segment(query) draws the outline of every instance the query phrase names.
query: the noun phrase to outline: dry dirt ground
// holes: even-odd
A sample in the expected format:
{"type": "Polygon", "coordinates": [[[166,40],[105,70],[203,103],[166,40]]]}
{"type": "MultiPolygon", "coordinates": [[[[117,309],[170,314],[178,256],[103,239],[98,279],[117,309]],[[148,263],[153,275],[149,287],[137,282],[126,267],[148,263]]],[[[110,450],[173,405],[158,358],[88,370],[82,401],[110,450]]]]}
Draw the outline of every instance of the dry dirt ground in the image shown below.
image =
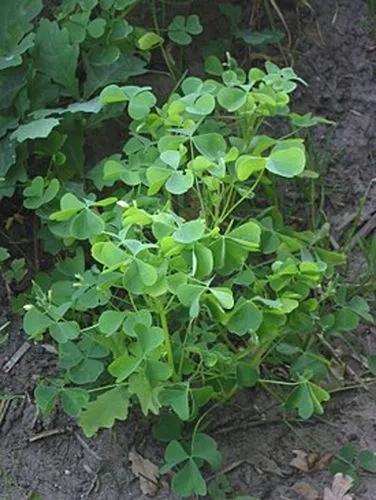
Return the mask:
{"type": "MultiPolygon", "coordinates": [[[[324,207],[334,226],[336,238],[340,238],[345,223],[350,219],[375,174],[376,154],[376,65],[376,40],[372,35],[363,0],[310,0],[317,16],[301,15],[299,24],[294,11],[285,16],[296,32],[295,58],[297,71],[309,83],[309,87],[300,91],[297,104],[300,109],[323,115],[339,123],[327,141],[328,134],[320,131],[315,138],[316,150],[323,155],[329,152],[330,161],[326,165],[324,207]]],[[[88,498],[95,500],[120,500],[144,498],[129,465],[128,453],[133,448],[156,464],[162,462],[162,448],[153,440],[150,426],[140,414],[134,413],[127,424],[119,424],[111,431],[102,432],[90,442],[84,439],[72,422],[58,412],[47,419],[40,418],[30,396],[36,379],[51,370],[52,359],[40,345],[33,345],[8,375],[0,369],[0,393],[20,394],[25,397],[2,404],[3,417],[0,412],[0,500],[76,500],[88,498]],[[43,431],[52,431],[52,435],[33,440],[43,431]]],[[[294,485],[302,481],[311,485],[320,493],[331,483],[332,477],[328,471],[309,473],[301,472],[289,465],[296,449],[312,452],[335,452],[342,446],[349,443],[357,449],[368,448],[376,450],[376,386],[370,386],[369,392],[358,390],[341,393],[330,402],[324,418],[314,420],[304,425],[298,422],[285,423],[267,396],[250,391],[240,394],[230,405],[214,414],[208,430],[218,441],[223,454],[225,475],[234,490],[227,498],[234,498],[238,495],[252,495],[264,500],[293,500],[301,498],[294,490],[294,485]]],[[[0,368],[24,341],[18,325],[13,321],[8,343],[0,347],[0,368]]],[[[354,499],[371,500],[376,499],[376,476],[363,475],[359,488],[354,492],[354,499]]],[[[369,352],[376,351],[375,328],[362,328],[359,332],[360,344],[369,352]]],[[[375,210],[376,186],[370,189],[364,213],[364,221],[369,220],[375,210]]],[[[163,484],[156,498],[174,499],[163,484]]],[[[217,492],[212,498],[221,500],[221,493],[217,492]]]]}

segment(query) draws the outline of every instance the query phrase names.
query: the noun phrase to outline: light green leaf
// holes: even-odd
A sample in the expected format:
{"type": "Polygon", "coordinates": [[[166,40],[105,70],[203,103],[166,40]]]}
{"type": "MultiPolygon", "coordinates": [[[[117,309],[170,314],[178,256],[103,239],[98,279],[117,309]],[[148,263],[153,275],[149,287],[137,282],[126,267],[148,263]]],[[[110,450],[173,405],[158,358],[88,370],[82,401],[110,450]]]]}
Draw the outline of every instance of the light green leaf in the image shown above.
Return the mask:
{"type": "Polygon", "coordinates": [[[70,232],[73,237],[77,239],[82,240],[88,239],[95,235],[101,234],[105,228],[105,224],[101,217],[89,209],[84,209],[77,215],[73,219],[70,226],[70,232]]]}
{"type": "Polygon", "coordinates": [[[126,420],[128,413],[129,401],[127,392],[124,388],[120,387],[107,391],[100,395],[93,401],[86,405],[86,409],[82,412],[79,420],[84,432],[87,437],[91,437],[101,428],[111,428],[114,424],[116,420],[126,420]]]}
{"type": "Polygon", "coordinates": [[[220,105],[225,109],[230,112],[234,112],[240,108],[245,104],[247,97],[246,92],[240,89],[232,87],[223,87],[219,92],[217,98],[220,105]]]}
{"type": "Polygon", "coordinates": [[[214,296],[218,301],[223,308],[226,309],[231,309],[234,305],[234,301],[232,292],[230,289],[223,287],[211,287],[213,288],[209,288],[209,290],[214,296]]]}
{"type": "Polygon", "coordinates": [[[224,138],[220,134],[216,133],[209,133],[197,136],[193,138],[193,142],[196,148],[201,154],[205,156],[210,160],[216,161],[225,156],[227,147],[224,138]]]}
{"type": "Polygon", "coordinates": [[[194,183],[194,177],[193,173],[189,170],[184,173],[179,171],[172,174],[166,183],[165,187],[167,191],[171,193],[176,195],[180,195],[186,192],[191,189],[194,183]]]}
{"type": "Polygon", "coordinates": [[[114,377],[116,377],[116,381],[119,383],[123,381],[129,377],[132,373],[138,369],[144,358],[137,358],[133,356],[126,355],[124,354],[113,361],[108,367],[108,372],[114,377]]]}
{"type": "Polygon", "coordinates": [[[244,181],[248,179],[252,175],[259,172],[265,168],[266,163],[266,159],[258,156],[242,155],[237,160],[235,166],[237,176],[240,181],[244,181]]]}
{"type": "Polygon", "coordinates": [[[189,244],[199,240],[202,238],[205,232],[205,225],[204,221],[200,220],[195,220],[184,223],[180,226],[172,235],[175,241],[184,244],[189,244]]]}
{"type": "MultiPolygon", "coordinates": [[[[125,94],[124,90],[117,85],[109,85],[102,90],[99,96],[100,102],[107,104],[121,103],[127,101],[128,99],[127,95],[125,94]]],[[[114,160],[110,160],[106,163],[112,162],[114,160]]],[[[120,162],[115,162],[118,163],[120,162]]]]}
{"type": "Polygon", "coordinates": [[[111,336],[112,335],[119,330],[125,318],[126,314],[127,313],[119,311],[105,310],[99,318],[99,330],[107,336],[111,336]]]}
{"type": "Polygon", "coordinates": [[[55,118],[47,118],[43,119],[35,120],[24,125],[20,125],[11,135],[11,139],[19,142],[23,142],[29,139],[46,138],[55,127],[59,125],[59,120],[55,118]]]}
{"type": "Polygon", "coordinates": [[[261,230],[258,224],[255,222],[250,221],[237,227],[228,234],[228,238],[230,239],[239,245],[250,251],[253,251],[258,249],[260,242],[261,234],[261,230]]]}
{"type": "Polygon", "coordinates": [[[273,173],[284,177],[291,178],[296,176],[302,173],[305,167],[305,156],[303,148],[294,147],[290,147],[285,149],[279,149],[272,151],[266,162],[266,169],[273,173]]]}
{"type": "Polygon", "coordinates": [[[164,40],[161,36],[154,32],[147,32],[139,38],[137,42],[137,46],[142,50],[144,51],[148,51],[153,49],[163,44],[164,40]]]}
{"type": "Polygon", "coordinates": [[[60,343],[64,343],[68,341],[79,337],[80,333],[80,328],[77,322],[73,321],[68,321],[64,322],[57,322],[50,326],[49,331],[50,335],[56,342],[60,343]]]}

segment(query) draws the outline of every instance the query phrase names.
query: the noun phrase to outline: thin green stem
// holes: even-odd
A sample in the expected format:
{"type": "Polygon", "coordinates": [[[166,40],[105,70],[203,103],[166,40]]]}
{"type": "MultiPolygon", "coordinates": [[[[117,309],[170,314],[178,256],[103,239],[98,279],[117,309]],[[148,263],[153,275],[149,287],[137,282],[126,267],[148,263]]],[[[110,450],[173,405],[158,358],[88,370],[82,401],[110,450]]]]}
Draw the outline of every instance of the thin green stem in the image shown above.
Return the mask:
{"type": "MultiPolygon", "coordinates": [[[[169,72],[174,81],[177,81],[176,72],[175,74],[175,69],[171,63],[171,61],[170,57],[165,48],[162,41],[162,43],[160,46],[161,52],[169,72]]],[[[152,0],[151,7],[152,13],[152,17],[154,28],[157,34],[160,36],[161,31],[159,26],[157,10],[156,0],[152,0]]]]}
{"type": "Polygon", "coordinates": [[[264,173],[264,169],[262,170],[261,170],[256,180],[253,184],[241,198],[220,218],[219,223],[223,223],[232,212],[246,199],[252,194],[258,185],[261,180],[264,173]]]}

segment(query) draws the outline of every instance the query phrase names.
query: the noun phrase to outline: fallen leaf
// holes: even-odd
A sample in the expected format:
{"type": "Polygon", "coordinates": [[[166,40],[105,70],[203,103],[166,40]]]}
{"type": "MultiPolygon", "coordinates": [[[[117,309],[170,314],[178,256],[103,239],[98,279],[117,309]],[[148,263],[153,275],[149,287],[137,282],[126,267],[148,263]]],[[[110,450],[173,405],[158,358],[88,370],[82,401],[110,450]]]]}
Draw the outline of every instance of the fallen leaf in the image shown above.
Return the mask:
{"type": "Polygon", "coordinates": [[[318,500],[320,496],[318,492],[309,484],[305,482],[296,482],[292,487],[293,490],[304,500],[318,500]]]}
{"type": "Polygon", "coordinates": [[[314,472],[323,470],[327,468],[333,458],[333,453],[327,452],[322,454],[318,453],[308,453],[302,450],[293,450],[293,452],[296,456],[290,463],[290,465],[304,472],[314,472]]]}
{"type": "Polygon", "coordinates": [[[139,478],[139,482],[141,491],[144,495],[155,496],[158,490],[159,468],[149,460],[143,457],[133,448],[129,453],[129,459],[131,463],[131,469],[133,473],[139,478]]]}
{"type": "Polygon", "coordinates": [[[346,494],[351,487],[353,483],[353,479],[349,476],[345,476],[339,472],[334,478],[331,489],[325,487],[323,500],[353,500],[353,496],[346,494]]]}

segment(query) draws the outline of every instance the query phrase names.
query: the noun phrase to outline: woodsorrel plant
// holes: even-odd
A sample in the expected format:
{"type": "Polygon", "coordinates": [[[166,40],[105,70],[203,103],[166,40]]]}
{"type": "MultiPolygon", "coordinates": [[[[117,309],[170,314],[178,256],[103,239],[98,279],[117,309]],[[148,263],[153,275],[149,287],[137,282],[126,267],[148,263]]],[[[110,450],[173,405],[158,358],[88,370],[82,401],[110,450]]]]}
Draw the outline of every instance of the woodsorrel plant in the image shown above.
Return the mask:
{"type": "Polygon", "coordinates": [[[130,408],[139,404],[144,414],[158,415],[154,435],[167,442],[163,471],[175,470],[172,487],[179,496],[206,495],[207,487],[199,468],[205,463],[218,468],[221,459],[214,439],[200,431],[203,418],[214,406],[232,397],[239,389],[274,384],[287,410],[296,411],[303,420],[323,410],[322,403],[330,398],[323,386],[331,362],[322,355],[320,339],[331,328],[346,330],[350,317],[354,327],[359,315],[367,316],[367,305],[359,297],[348,304],[344,296],[329,313],[329,306],[336,289],[335,266],[344,263],[344,255],[325,250],[326,227],[315,233],[287,226],[273,200],[273,177],[289,178],[306,176],[304,143],[299,137],[300,128],[317,124],[321,119],[289,113],[290,96],[300,80],[291,68],[281,69],[269,62],[265,71],[255,68],[246,73],[230,56],[224,66],[212,58],[208,67],[219,79],[187,78],[161,107],[149,87],[109,85],[102,91],[96,104],[107,109],[123,104],[132,120],[123,151],[105,159],[88,173],[86,181],[68,185],[57,181],[52,174],[34,179],[25,190],[25,205],[34,208],[40,218],[45,245],[61,255],[53,272],[37,276],[33,288],[33,305],[28,305],[23,327],[30,338],[40,340],[47,336],[57,343],[59,378],[41,381],[35,392],[37,402],[44,413],[49,413],[59,399],[67,413],[77,419],[88,438],[102,428],[111,428],[117,420],[126,420],[130,408]],[[264,134],[276,116],[292,123],[290,135],[278,138],[264,134]],[[273,376],[273,366],[289,366],[284,379],[273,376]]]}

